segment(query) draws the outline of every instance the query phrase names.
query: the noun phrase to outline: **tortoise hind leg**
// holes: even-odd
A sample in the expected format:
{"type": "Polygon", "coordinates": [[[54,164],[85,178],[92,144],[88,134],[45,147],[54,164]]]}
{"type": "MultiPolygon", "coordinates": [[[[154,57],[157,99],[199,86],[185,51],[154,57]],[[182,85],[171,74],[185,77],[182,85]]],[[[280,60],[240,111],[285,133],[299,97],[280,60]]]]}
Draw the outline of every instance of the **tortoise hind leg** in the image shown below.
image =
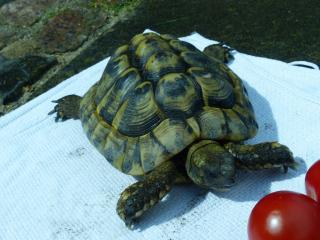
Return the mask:
{"type": "Polygon", "coordinates": [[[169,160],[163,163],[154,170],[146,175],[142,181],[139,181],[133,184],[128,187],[122,192],[117,204],[117,212],[120,217],[125,223],[127,227],[132,228],[135,221],[145,212],[152,207],[162,199],[172,188],[173,184],[178,183],[187,182],[187,178],[181,171],[173,162],[169,160]]]}
{"type": "Polygon", "coordinates": [[[208,57],[212,58],[217,61],[224,63],[228,63],[234,59],[233,55],[230,52],[234,49],[224,46],[224,43],[219,43],[217,44],[213,44],[206,47],[203,51],[208,57]]]}
{"type": "Polygon", "coordinates": [[[81,97],[76,95],[68,95],[56,100],[51,102],[57,103],[53,110],[48,113],[50,115],[56,113],[57,113],[57,115],[55,119],[56,122],[60,119],[63,121],[69,119],[79,119],[79,113],[81,97]]]}

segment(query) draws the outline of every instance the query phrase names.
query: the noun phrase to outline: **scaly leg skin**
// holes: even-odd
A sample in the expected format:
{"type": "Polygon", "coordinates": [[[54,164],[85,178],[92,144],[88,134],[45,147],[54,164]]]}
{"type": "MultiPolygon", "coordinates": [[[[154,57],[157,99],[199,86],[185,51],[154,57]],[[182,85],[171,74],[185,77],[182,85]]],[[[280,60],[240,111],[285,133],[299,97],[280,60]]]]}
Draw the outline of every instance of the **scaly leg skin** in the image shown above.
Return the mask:
{"type": "Polygon", "coordinates": [[[117,204],[117,212],[121,219],[125,222],[126,226],[132,229],[135,222],[142,214],[152,207],[162,199],[172,188],[173,184],[178,183],[187,182],[186,174],[185,176],[182,171],[178,169],[174,162],[169,160],[163,163],[154,170],[146,175],[144,179],[133,184],[128,187],[122,192],[117,204]]]}
{"type": "Polygon", "coordinates": [[[245,145],[233,143],[228,143],[224,145],[227,150],[236,158],[236,164],[238,168],[248,170],[258,170],[276,168],[283,168],[286,173],[289,168],[296,169],[298,164],[294,161],[292,153],[289,148],[276,142],[266,142],[262,143],[253,145],[245,145]]]}
{"type": "Polygon", "coordinates": [[[60,118],[63,121],[70,119],[79,119],[79,112],[81,97],[76,95],[68,95],[52,102],[57,103],[53,110],[48,113],[50,115],[56,113],[57,113],[57,115],[55,119],[56,123],[60,118]]]}

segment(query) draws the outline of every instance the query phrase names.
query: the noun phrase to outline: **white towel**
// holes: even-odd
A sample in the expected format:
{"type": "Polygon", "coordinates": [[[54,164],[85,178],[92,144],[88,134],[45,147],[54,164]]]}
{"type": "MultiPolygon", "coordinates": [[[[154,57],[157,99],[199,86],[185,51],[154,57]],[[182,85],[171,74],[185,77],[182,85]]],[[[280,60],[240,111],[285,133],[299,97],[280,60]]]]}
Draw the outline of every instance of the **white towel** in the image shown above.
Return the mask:
{"type": "MultiPolygon", "coordinates": [[[[217,239],[222,240],[247,239],[247,223],[249,215],[256,202],[266,194],[278,190],[290,190],[304,193],[304,178],[306,169],[320,156],[320,71],[290,65],[280,61],[257,57],[235,52],[235,59],[230,65],[231,69],[242,78],[248,90],[257,118],[260,129],[258,134],[250,143],[277,140],[291,149],[300,165],[298,170],[284,174],[279,171],[268,171],[253,173],[239,173],[237,180],[238,184],[229,192],[221,193],[208,192],[195,186],[178,186],[173,189],[169,196],[146,215],[134,231],[128,230],[117,215],[115,209],[119,195],[124,188],[136,180],[118,171],[107,162],[90,143],[83,132],[80,121],[70,120],[56,123],[53,116],[46,115],[55,105],[50,101],[68,94],[83,95],[90,86],[99,80],[108,59],[102,61],[74,76],[16,110],[0,118],[0,239],[8,240],[79,239],[125,239],[154,240],[217,239]]],[[[182,39],[191,43],[201,50],[206,46],[214,42],[195,33],[182,39]]]]}

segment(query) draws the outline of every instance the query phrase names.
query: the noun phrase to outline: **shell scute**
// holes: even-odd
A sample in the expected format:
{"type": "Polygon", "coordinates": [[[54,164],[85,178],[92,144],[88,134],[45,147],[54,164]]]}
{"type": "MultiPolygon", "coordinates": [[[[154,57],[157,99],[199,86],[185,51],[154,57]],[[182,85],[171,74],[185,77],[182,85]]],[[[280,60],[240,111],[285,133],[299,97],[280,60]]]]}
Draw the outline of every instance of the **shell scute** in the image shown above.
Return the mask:
{"type": "Polygon", "coordinates": [[[199,87],[191,77],[185,74],[181,73],[170,73],[161,78],[159,82],[155,91],[155,97],[159,106],[161,107],[168,117],[173,118],[178,117],[182,117],[187,118],[192,116],[196,111],[200,109],[203,104],[198,89],[199,87]]]}
{"type": "Polygon", "coordinates": [[[224,108],[232,108],[235,103],[235,99],[233,90],[233,86],[227,81],[222,78],[213,71],[197,67],[192,67],[188,71],[194,78],[201,87],[202,91],[202,97],[205,102],[205,105],[212,106],[216,106],[224,108]]]}
{"type": "Polygon", "coordinates": [[[161,123],[165,118],[165,117],[161,110],[155,101],[153,88],[151,82],[143,82],[135,88],[130,96],[121,106],[117,112],[113,121],[112,124],[113,127],[118,130],[122,133],[128,136],[135,136],[135,137],[143,135],[149,132],[161,123]]]}
{"type": "Polygon", "coordinates": [[[104,94],[103,98],[101,98],[99,102],[96,101],[97,107],[97,111],[105,121],[111,124],[116,114],[123,102],[129,98],[133,93],[133,89],[142,82],[140,75],[135,68],[130,68],[118,75],[111,88],[104,94]]]}
{"type": "Polygon", "coordinates": [[[182,61],[180,57],[171,51],[164,51],[156,53],[149,57],[144,68],[144,72],[145,78],[151,81],[156,84],[159,80],[162,77],[166,74],[171,73],[182,72],[180,73],[185,72],[186,68],[186,64],[182,61]]]}
{"type": "Polygon", "coordinates": [[[191,44],[187,42],[178,40],[176,39],[174,39],[169,42],[171,47],[177,52],[181,53],[182,52],[187,52],[192,51],[190,52],[194,51],[196,52],[200,51],[191,44]]]}

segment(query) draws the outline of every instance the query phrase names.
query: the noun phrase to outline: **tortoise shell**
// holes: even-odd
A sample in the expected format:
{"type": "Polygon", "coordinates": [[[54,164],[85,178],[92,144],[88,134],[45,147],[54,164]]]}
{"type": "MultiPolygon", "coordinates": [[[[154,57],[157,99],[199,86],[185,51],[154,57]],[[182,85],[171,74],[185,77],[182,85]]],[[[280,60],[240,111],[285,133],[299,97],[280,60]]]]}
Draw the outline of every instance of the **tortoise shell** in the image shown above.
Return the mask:
{"type": "Polygon", "coordinates": [[[80,104],[80,118],[84,129],[90,141],[114,167],[127,174],[134,175],[142,175],[150,171],[163,162],[168,160],[197,140],[206,139],[229,141],[242,141],[255,135],[258,127],[255,118],[252,106],[248,99],[247,92],[240,79],[225,64],[206,55],[187,42],[181,41],[168,35],[160,35],[153,33],[146,33],[134,36],[129,43],[118,48],[111,57],[100,80],[86,93],[80,104]]]}

